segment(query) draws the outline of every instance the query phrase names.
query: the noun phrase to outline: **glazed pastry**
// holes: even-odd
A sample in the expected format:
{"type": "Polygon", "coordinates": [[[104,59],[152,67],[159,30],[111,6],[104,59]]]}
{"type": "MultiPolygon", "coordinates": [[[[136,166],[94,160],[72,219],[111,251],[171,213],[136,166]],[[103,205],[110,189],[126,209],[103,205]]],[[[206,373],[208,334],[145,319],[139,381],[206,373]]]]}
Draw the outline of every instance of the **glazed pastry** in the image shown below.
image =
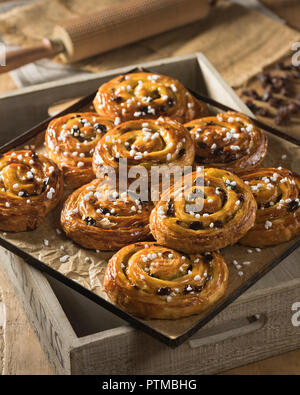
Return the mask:
{"type": "Polygon", "coordinates": [[[300,180],[299,176],[286,169],[280,168],[260,168],[242,172],[240,175],[244,182],[249,185],[257,203],[257,211],[255,224],[249,231],[240,241],[241,244],[256,247],[262,247],[275,245],[288,241],[300,233],[300,199],[299,201],[300,180]]]}
{"type": "Polygon", "coordinates": [[[92,170],[92,158],[94,151],[96,145],[103,135],[114,126],[112,121],[107,118],[100,117],[97,113],[72,113],[55,119],[51,121],[46,132],[46,147],[49,153],[50,158],[55,161],[62,170],[64,175],[65,183],[69,186],[74,188],[90,182],[94,178],[94,174],[92,170]]]}
{"type": "Polygon", "coordinates": [[[27,150],[4,153],[0,158],[0,229],[4,231],[20,232],[34,229],[39,226],[49,211],[55,207],[62,196],[63,192],[63,177],[59,169],[56,164],[44,156],[35,152],[27,150]]]}
{"type": "Polygon", "coordinates": [[[247,233],[255,221],[256,203],[250,189],[240,178],[226,170],[207,167],[204,171],[204,185],[200,186],[203,178],[197,176],[197,172],[192,173],[192,187],[186,187],[186,191],[182,194],[182,198],[178,199],[178,193],[183,190],[183,186],[176,184],[164,192],[159,202],[151,213],[150,222],[151,232],[158,243],[188,253],[200,253],[206,251],[214,251],[236,242],[247,233]]]}
{"type": "Polygon", "coordinates": [[[195,143],[195,164],[200,165],[222,168],[235,172],[241,169],[256,167],[261,163],[265,156],[267,151],[267,138],[263,131],[256,126],[248,117],[242,114],[234,112],[227,112],[214,116],[197,119],[185,124],[185,127],[190,131],[195,143]]]}
{"type": "Polygon", "coordinates": [[[117,122],[125,121],[135,119],[143,119],[158,118],[160,115],[169,117],[182,123],[187,122],[193,119],[208,115],[207,108],[205,104],[199,101],[190,94],[179,81],[167,76],[144,72],[139,72],[119,76],[102,85],[99,89],[93,103],[96,111],[102,116],[113,118],[117,122]]]}
{"type": "Polygon", "coordinates": [[[100,177],[98,169],[103,165],[118,169],[120,158],[127,159],[127,165],[128,169],[138,166],[143,166],[150,170],[153,165],[176,165],[182,167],[192,165],[194,158],[194,146],[193,141],[189,133],[182,125],[177,122],[167,118],[160,117],[158,120],[138,120],[125,122],[119,125],[105,135],[100,141],[96,147],[93,159],[93,168],[96,175],[100,177]]]}
{"type": "Polygon", "coordinates": [[[115,189],[106,180],[96,179],[89,183],[74,191],[68,198],[64,205],[61,215],[61,225],[67,236],[83,247],[91,249],[108,250],[116,250],[130,243],[149,238],[150,234],[149,225],[149,219],[150,213],[153,207],[152,203],[142,202],[133,194],[125,192],[119,196],[115,189]]]}
{"type": "Polygon", "coordinates": [[[129,313],[145,319],[175,319],[197,314],[210,307],[224,295],[228,280],[228,271],[227,266],[221,254],[215,252],[195,255],[186,255],[155,243],[136,243],[123,248],[114,255],[110,260],[106,270],[103,288],[113,302],[122,309],[129,313]]]}

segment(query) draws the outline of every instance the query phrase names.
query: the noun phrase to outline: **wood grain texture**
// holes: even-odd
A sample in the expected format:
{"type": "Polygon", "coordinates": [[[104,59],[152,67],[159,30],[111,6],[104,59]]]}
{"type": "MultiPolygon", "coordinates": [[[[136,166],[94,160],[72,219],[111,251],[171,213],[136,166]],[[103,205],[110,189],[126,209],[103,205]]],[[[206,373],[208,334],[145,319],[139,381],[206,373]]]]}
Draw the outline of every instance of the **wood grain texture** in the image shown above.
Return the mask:
{"type": "Polygon", "coordinates": [[[250,364],[234,369],[222,373],[222,375],[280,375],[300,375],[300,350],[296,350],[281,355],[276,357],[269,358],[255,363],[250,364]]]}
{"type": "MultiPolygon", "coordinates": [[[[50,366],[35,334],[32,329],[24,312],[20,305],[18,300],[3,272],[0,270],[0,287],[2,290],[2,302],[0,300],[0,311],[1,309],[1,303],[5,304],[5,321],[3,326],[0,325],[0,372],[5,375],[26,374],[53,374],[50,366]]],[[[1,325],[1,316],[0,323],[1,325]]]]}

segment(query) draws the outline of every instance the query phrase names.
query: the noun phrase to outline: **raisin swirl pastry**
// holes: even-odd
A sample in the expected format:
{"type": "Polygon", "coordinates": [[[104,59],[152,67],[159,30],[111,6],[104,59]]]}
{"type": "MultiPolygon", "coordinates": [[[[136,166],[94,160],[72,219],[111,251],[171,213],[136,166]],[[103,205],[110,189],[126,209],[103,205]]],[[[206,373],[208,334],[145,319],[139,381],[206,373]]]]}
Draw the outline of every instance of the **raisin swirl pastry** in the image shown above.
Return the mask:
{"type": "Polygon", "coordinates": [[[267,137],[261,129],[255,126],[253,122],[246,116],[242,114],[234,112],[227,112],[214,116],[197,119],[185,124],[185,126],[190,132],[194,140],[196,152],[195,159],[196,164],[211,167],[225,168],[234,172],[241,169],[256,167],[261,163],[265,156],[267,151],[267,137]]]}
{"type": "Polygon", "coordinates": [[[64,175],[65,183],[69,186],[74,188],[90,182],[95,177],[92,168],[92,159],[95,147],[103,135],[114,126],[112,121],[107,118],[100,117],[97,113],[71,113],[55,119],[51,121],[47,129],[45,138],[46,142],[46,147],[49,153],[50,158],[55,161],[62,170],[64,175]]]}
{"type": "Polygon", "coordinates": [[[127,165],[128,169],[137,166],[143,166],[150,170],[153,165],[165,164],[170,165],[176,165],[182,167],[192,165],[194,158],[194,146],[193,141],[189,133],[182,125],[175,121],[167,118],[160,117],[156,120],[137,120],[124,122],[113,129],[104,136],[99,142],[95,149],[93,160],[93,167],[95,174],[99,177],[98,169],[103,165],[118,169],[120,158],[127,159],[127,165]]]}
{"type": "Polygon", "coordinates": [[[83,247],[91,249],[108,250],[115,250],[135,241],[145,240],[150,237],[149,222],[150,213],[153,207],[152,203],[142,202],[129,192],[124,192],[119,196],[115,189],[112,188],[109,183],[101,179],[95,179],[90,183],[81,187],[73,192],[68,198],[64,205],[61,215],[61,225],[67,236],[83,247]]]}
{"type": "Polygon", "coordinates": [[[276,245],[280,243],[288,241],[300,233],[300,177],[287,169],[279,168],[260,168],[242,172],[240,175],[244,182],[249,185],[257,203],[257,211],[255,224],[249,231],[240,241],[241,244],[256,247],[262,247],[276,245]]]}
{"type": "Polygon", "coordinates": [[[250,189],[240,178],[226,170],[207,167],[204,171],[204,185],[198,186],[197,172],[192,173],[192,187],[185,186],[185,193],[181,193],[183,198],[177,199],[178,194],[184,188],[181,183],[177,183],[163,193],[161,199],[152,211],[150,218],[150,226],[152,234],[159,244],[174,248],[187,253],[200,253],[206,251],[214,251],[236,242],[247,233],[255,221],[256,203],[250,189]]]}
{"type": "Polygon", "coordinates": [[[44,156],[35,152],[28,150],[23,150],[5,153],[0,159],[0,229],[6,231],[18,232],[32,230],[39,226],[49,211],[55,207],[62,196],[63,192],[63,177],[59,169],[56,164],[44,156]]]}
{"type": "Polygon", "coordinates": [[[114,255],[110,260],[106,270],[103,288],[113,303],[129,313],[145,319],[175,319],[197,314],[208,308],[224,295],[228,280],[228,268],[221,254],[215,252],[195,255],[187,255],[160,245],[156,243],[136,243],[123,248],[114,255]]]}
{"type": "Polygon", "coordinates": [[[162,75],[144,72],[139,72],[125,75],[121,75],[100,86],[93,103],[96,111],[102,116],[107,116],[113,118],[117,121],[124,121],[143,118],[157,118],[161,115],[169,117],[182,123],[187,122],[197,117],[199,118],[208,114],[207,108],[205,104],[199,101],[190,94],[179,81],[170,77],[162,75]]]}

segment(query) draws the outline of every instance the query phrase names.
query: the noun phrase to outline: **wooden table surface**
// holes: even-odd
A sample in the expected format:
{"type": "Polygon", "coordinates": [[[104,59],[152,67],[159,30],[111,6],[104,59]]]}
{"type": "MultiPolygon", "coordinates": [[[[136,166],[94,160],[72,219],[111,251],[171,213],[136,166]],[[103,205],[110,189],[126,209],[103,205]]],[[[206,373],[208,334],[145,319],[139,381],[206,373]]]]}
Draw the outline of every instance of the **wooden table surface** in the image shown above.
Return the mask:
{"type": "MultiPolygon", "coordinates": [[[[20,374],[53,374],[53,370],[49,364],[37,338],[28,321],[26,316],[19,303],[10,284],[9,284],[1,270],[0,272],[0,372],[11,375],[20,374]],[[1,355],[4,355],[4,360],[1,359],[1,355]]],[[[295,351],[237,368],[222,374],[300,374],[300,349],[295,351]]],[[[8,74],[0,75],[0,93],[17,88],[8,74]]],[[[269,6],[271,2],[265,1],[269,6]]]]}

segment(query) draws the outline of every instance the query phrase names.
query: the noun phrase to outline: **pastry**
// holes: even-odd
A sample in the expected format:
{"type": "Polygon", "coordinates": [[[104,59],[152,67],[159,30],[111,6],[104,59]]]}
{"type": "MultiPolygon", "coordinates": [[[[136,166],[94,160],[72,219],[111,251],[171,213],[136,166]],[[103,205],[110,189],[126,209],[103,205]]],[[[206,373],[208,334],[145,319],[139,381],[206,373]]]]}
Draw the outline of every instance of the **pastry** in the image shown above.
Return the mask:
{"type": "Polygon", "coordinates": [[[193,141],[189,133],[182,125],[175,121],[167,118],[160,117],[158,120],[137,120],[124,122],[116,127],[105,135],[99,142],[95,149],[93,160],[93,169],[98,178],[102,176],[100,169],[104,165],[118,170],[120,159],[126,159],[128,171],[134,167],[143,166],[150,171],[152,166],[157,165],[179,166],[181,167],[193,165],[194,157],[194,146],[193,141]]]}
{"type": "Polygon", "coordinates": [[[55,207],[62,196],[63,192],[63,177],[59,169],[56,164],[46,157],[33,151],[27,150],[22,150],[5,153],[0,158],[0,229],[4,231],[20,232],[34,229],[39,226],[49,211],[55,207]]]}
{"type": "Polygon", "coordinates": [[[113,127],[113,122],[106,117],[101,117],[96,113],[71,113],[55,119],[51,121],[47,129],[45,138],[46,142],[46,147],[49,153],[50,158],[57,163],[62,170],[64,175],[65,183],[69,186],[75,188],[89,182],[94,178],[94,174],[92,170],[92,158],[94,151],[96,145],[103,135],[113,127]]]}
{"type": "Polygon", "coordinates": [[[242,172],[240,175],[243,180],[251,189],[257,203],[257,211],[255,224],[249,231],[240,241],[241,244],[256,247],[262,247],[275,245],[288,241],[300,233],[300,199],[299,201],[300,180],[299,176],[286,169],[280,168],[259,168],[242,172]]]}
{"type": "Polygon", "coordinates": [[[122,309],[129,313],[145,319],[175,319],[197,314],[210,307],[224,295],[228,280],[228,268],[221,254],[216,252],[193,255],[187,255],[156,243],[136,243],[124,247],[111,258],[106,269],[103,288],[113,302],[122,309]]]}
{"type": "Polygon", "coordinates": [[[204,168],[204,184],[202,186],[203,177],[198,177],[196,171],[192,175],[192,186],[185,186],[185,192],[178,198],[179,191],[184,191],[181,182],[174,185],[168,190],[163,193],[161,199],[152,211],[150,218],[150,226],[152,234],[159,244],[188,253],[200,253],[206,251],[213,251],[235,243],[246,234],[255,221],[256,203],[250,189],[240,178],[226,170],[213,168],[204,168]]]}
{"type": "Polygon", "coordinates": [[[205,103],[199,101],[191,95],[187,89],[177,80],[167,76],[144,72],[137,72],[116,77],[101,86],[98,91],[93,103],[96,111],[102,116],[113,118],[116,123],[134,119],[142,119],[157,118],[161,115],[169,117],[182,123],[187,122],[195,118],[199,118],[208,114],[207,108],[205,103]]]}
{"type": "Polygon", "coordinates": [[[259,128],[246,116],[242,114],[234,112],[229,112],[194,120],[185,124],[185,126],[190,132],[195,142],[195,164],[213,167],[223,168],[234,172],[243,169],[259,166],[266,154],[267,150],[267,138],[264,132],[259,128]]]}
{"type": "Polygon", "coordinates": [[[106,180],[96,179],[88,184],[81,187],[73,192],[68,198],[64,205],[61,215],[61,225],[67,236],[83,247],[91,249],[106,250],[115,250],[133,242],[141,240],[145,240],[150,237],[149,222],[150,213],[153,207],[152,203],[142,202],[132,192],[124,192],[119,195],[115,188],[106,180]]]}

